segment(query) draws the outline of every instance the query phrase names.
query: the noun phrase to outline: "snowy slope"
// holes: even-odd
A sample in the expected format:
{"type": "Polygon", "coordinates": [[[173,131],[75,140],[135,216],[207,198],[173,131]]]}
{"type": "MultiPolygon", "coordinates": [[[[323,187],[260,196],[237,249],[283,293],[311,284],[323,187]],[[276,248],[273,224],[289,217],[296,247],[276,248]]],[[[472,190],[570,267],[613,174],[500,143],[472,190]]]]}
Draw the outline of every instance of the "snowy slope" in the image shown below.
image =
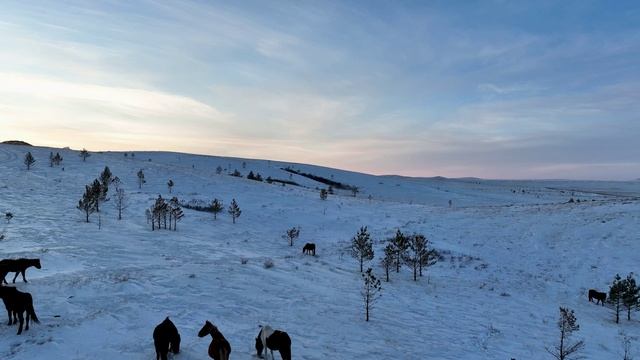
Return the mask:
{"type": "MultiPolygon", "coordinates": [[[[152,329],[168,314],[182,333],[182,351],[175,359],[205,359],[209,340],[197,338],[196,333],[207,318],[218,325],[232,345],[231,359],[255,359],[253,340],[262,322],[287,331],[293,339],[293,359],[546,359],[545,347],[553,344],[557,332],[555,324],[560,304],[575,309],[581,328],[576,337],[585,339],[587,359],[620,358],[619,330],[640,337],[638,319],[616,325],[609,310],[586,302],[586,290],[593,287],[604,291],[615,273],[637,272],[640,261],[640,182],[510,181],[463,179],[381,177],[301,164],[154,152],[137,152],[133,159],[120,153],[94,153],[83,163],[75,151],[0,145],[0,211],[11,211],[16,218],[0,225],[7,238],[0,243],[0,258],[40,257],[44,268],[27,270],[28,284],[18,282],[19,289],[32,293],[41,322],[21,336],[15,335],[15,328],[0,327],[0,359],[154,359],[152,329]],[[425,277],[414,283],[407,268],[392,276],[368,323],[364,322],[359,289],[361,281],[356,262],[343,250],[362,225],[369,226],[379,255],[385,239],[397,230],[425,233],[446,258],[428,270],[425,277]],[[159,193],[168,196],[167,179],[174,179],[174,194],[184,200],[222,198],[227,205],[235,197],[243,212],[235,226],[225,213],[215,222],[210,214],[188,210],[177,231],[151,231],[143,213],[159,193]],[[111,203],[104,203],[99,230],[95,213],[88,225],[75,207],[86,185],[107,165],[123,182],[131,203],[120,222],[111,203]],[[316,189],[325,185],[281,170],[287,166],[359,187],[362,192],[354,199],[346,191],[321,202],[316,189]],[[272,185],[214,173],[216,166],[269,176],[298,182],[301,187],[272,185]],[[280,236],[291,226],[301,226],[301,237],[292,248],[280,236]],[[50,150],[62,152],[64,170],[47,166],[50,150]],[[318,244],[318,257],[303,256],[300,249],[306,241],[318,244]],[[38,162],[30,172],[21,163],[26,151],[32,151],[38,162]],[[148,183],[138,190],[135,172],[143,170],[148,183]],[[268,257],[276,264],[268,270],[262,265],[268,257]],[[566,203],[572,197],[581,203],[566,203]]],[[[372,265],[379,275],[383,273],[376,260],[372,265]]]]}

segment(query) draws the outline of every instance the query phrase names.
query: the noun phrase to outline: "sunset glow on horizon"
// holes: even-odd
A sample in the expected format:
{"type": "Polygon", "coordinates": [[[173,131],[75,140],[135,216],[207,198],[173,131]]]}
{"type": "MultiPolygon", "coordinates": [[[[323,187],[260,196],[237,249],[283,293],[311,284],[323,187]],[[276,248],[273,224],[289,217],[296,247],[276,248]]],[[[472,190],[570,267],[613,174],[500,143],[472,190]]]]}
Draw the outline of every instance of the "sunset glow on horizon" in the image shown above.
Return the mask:
{"type": "Polygon", "coordinates": [[[170,151],[308,163],[376,174],[449,177],[602,179],[625,180],[640,178],[640,5],[635,2],[417,2],[210,2],[198,1],[74,2],[8,2],[0,5],[0,99],[0,140],[22,140],[35,145],[118,151],[170,151]]]}

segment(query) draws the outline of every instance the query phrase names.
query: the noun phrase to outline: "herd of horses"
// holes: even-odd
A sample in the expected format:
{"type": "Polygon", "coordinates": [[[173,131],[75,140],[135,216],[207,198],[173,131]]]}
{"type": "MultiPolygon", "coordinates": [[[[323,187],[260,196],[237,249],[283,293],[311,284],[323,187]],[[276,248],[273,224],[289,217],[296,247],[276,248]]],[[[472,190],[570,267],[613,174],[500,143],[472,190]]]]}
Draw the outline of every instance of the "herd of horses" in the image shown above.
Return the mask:
{"type": "Polygon", "coordinates": [[[15,272],[13,282],[14,284],[18,274],[22,274],[23,282],[27,282],[25,275],[26,269],[32,266],[41,269],[40,259],[28,259],[23,258],[19,259],[5,259],[0,261],[0,296],[6,308],[9,319],[8,325],[19,324],[17,334],[21,335],[25,321],[25,312],[26,314],[26,325],[23,330],[28,330],[30,320],[36,323],[40,323],[34,309],[32,297],[30,293],[18,291],[15,287],[3,286],[3,284],[8,284],[5,278],[8,273],[15,272]]]}
{"type": "MultiPolygon", "coordinates": [[[[260,331],[255,339],[255,345],[257,356],[262,358],[262,354],[264,349],[264,358],[267,359],[267,348],[271,353],[271,359],[274,359],[273,351],[279,351],[283,360],[291,360],[291,340],[289,336],[286,332],[278,330],[274,330],[269,326],[261,326],[260,331]]],[[[153,336],[156,353],[156,360],[167,360],[169,351],[177,355],[180,350],[180,342],[181,338],[177,328],[171,320],[167,317],[154,329],[153,336]]],[[[203,337],[210,335],[212,339],[208,349],[208,356],[215,360],[228,360],[231,352],[231,346],[219,329],[214,324],[207,320],[198,333],[198,337],[203,337]]]]}

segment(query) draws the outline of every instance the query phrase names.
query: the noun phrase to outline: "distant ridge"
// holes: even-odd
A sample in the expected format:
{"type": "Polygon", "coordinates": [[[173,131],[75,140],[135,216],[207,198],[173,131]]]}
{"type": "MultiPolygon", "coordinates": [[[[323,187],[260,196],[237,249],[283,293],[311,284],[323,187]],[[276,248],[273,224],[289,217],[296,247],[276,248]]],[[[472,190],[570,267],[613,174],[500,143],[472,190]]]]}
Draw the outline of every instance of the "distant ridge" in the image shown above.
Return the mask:
{"type": "Polygon", "coordinates": [[[2,144],[15,145],[21,145],[28,146],[32,146],[32,145],[26,142],[18,140],[9,140],[7,141],[3,141],[2,144]]]}

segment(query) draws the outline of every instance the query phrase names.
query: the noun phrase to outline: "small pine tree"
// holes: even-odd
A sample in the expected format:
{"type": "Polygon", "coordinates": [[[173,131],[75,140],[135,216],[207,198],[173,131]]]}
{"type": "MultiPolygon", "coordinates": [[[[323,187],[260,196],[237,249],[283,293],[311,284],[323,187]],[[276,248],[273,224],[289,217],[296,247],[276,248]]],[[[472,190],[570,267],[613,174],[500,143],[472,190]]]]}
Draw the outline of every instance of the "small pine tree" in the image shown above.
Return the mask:
{"type": "Polygon", "coordinates": [[[63,159],[61,155],[57,152],[55,156],[53,157],[52,161],[53,165],[59,166],[63,159]]]}
{"type": "Polygon", "coordinates": [[[91,185],[91,193],[95,200],[95,206],[96,212],[100,212],[99,206],[101,201],[105,200],[103,196],[104,192],[103,187],[101,183],[98,179],[95,179],[91,185]]]}
{"type": "Polygon", "coordinates": [[[211,206],[211,211],[213,212],[214,216],[214,220],[218,219],[217,218],[217,214],[221,212],[224,208],[224,206],[222,200],[219,200],[216,198],[212,201],[211,206]]]}
{"type": "Polygon", "coordinates": [[[228,209],[229,214],[232,216],[232,220],[235,225],[235,223],[236,218],[237,218],[241,215],[241,211],[235,199],[232,199],[232,201],[228,209]]]}
{"type": "Polygon", "coordinates": [[[102,188],[101,199],[102,200],[106,200],[107,195],[109,188],[110,185],[113,179],[113,176],[108,166],[105,166],[105,167],[103,171],[100,175],[100,180],[102,188]]]}
{"type": "Polygon", "coordinates": [[[359,193],[359,188],[355,186],[353,186],[352,185],[351,190],[353,197],[356,197],[357,193],[359,193]]]}
{"type": "Polygon", "coordinates": [[[27,153],[24,158],[24,163],[27,167],[27,170],[31,170],[30,169],[36,161],[31,152],[27,152],[27,153]]]}
{"type": "Polygon", "coordinates": [[[572,343],[568,341],[573,332],[579,331],[579,326],[573,310],[566,308],[560,307],[560,316],[558,322],[558,327],[560,331],[560,335],[559,344],[554,346],[552,349],[546,348],[547,351],[558,360],[568,360],[572,358],[576,358],[577,352],[583,349],[584,343],[582,340],[572,343]]]}
{"type": "Polygon", "coordinates": [[[293,227],[289,229],[288,229],[282,237],[287,240],[288,240],[289,246],[293,246],[294,241],[299,237],[300,232],[300,228],[298,227],[293,227]]]}
{"type": "Polygon", "coordinates": [[[624,281],[625,289],[623,296],[623,303],[624,307],[627,311],[627,318],[630,322],[631,318],[631,313],[633,310],[637,310],[639,304],[640,296],[639,298],[640,289],[637,285],[632,273],[630,273],[624,281]]]}
{"type": "Polygon", "coordinates": [[[619,323],[619,316],[623,306],[623,302],[626,285],[624,279],[623,281],[617,273],[611,285],[610,289],[608,302],[613,305],[613,309],[615,314],[616,319],[616,323],[619,323]]]}
{"type": "Polygon", "coordinates": [[[169,192],[170,193],[172,193],[172,189],[174,185],[174,184],[173,180],[170,179],[167,184],[169,192]]]}
{"type": "Polygon", "coordinates": [[[402,263],[402,259],[409,246],[407,237],[398,229],[395,236],[389,240],[393,247],[395,254],[396,273],[399,273],[400,267],[402,263]]]}
{"type": "Polygon", "coordinates": [[[321,189],[320,192],[320,199],[323,200],[327,200],[328,196],[328,193],[326,189],[321,189]]]}
{"type": "Polygon", "coordinates": [[[85,213],[87,224],[89,221],[89,215],[96,211],[96,198],[93,192],[92,186],[88,185],[85,187],[85,191],[82,197],[79,201],[77,208],[85,213]]]}
{"type": "Polygon", "coordinates": [[[365,308],[365,321],[369,322],[370,315],[370,311],[375,303],[380,298],[382,289],[380,280],[374,275],[372,269],[368,268],[366,272],[362,273],[363,282],[363,286],[361,292],[365,308]]]}
{"type": "Polygon", "coordinates": [[[87,158],[91,155],[87,150],[83,148],[80,152],[79,155],[83,160],[83,162],[86,161],[86,157],[87,158]]]}
{"type": "Polygon", "coordinates": [[[217,175],[220,175],[222,173],[223,169],[221,166],[217,166],[216,170],[215,170],[217,175]]]}
{"type": "Polygon", "coordinates": [[[114,205],[116,209],[118,212],[118,220],[122,220],[122,214],[123,210],[127,208],[128,206],[127,198],[124,189],[117,187],[115,189],[115,198],[114,205]]]}
{"type": "Polygon", "coordinates": [[[368,261],[372,260],[374,256],[373,246],[371,238],[366,226],[361,227],[357,234],[352,238],[351,249],[351,254],[353,258],[359,260],[360,266],[360,272],[364,271],[363,270],[363,265],[365,260],[368,261]]]}
{"type": "Polygon", "coordinates": [[[236,169],[229,175],[231,176],[238,177],[242,177],[242,174],[236,169]]]}
{"type": "Polygon", "coordinates": [[[389,275],[390,271],[394,263],[395,257],[395,252],[392,244],[388,243],[384,249],[384,256],[381,260],[381,264],[382,266],[385,270],[386,278],[386,282],[390,281],[389,275]]]}
{"type": "MultiPolygon", "coordinates": [[[[176,231],[177,227],[177,222],[182,221],[180,220],[184,217],[184,213],[181,208],[177,197],[173,197],[169,202],[169,209],[168,207],[170,223],[173,219],[173,230],[176,231]]],[[[170,224],[169,229],[171,229],[171,224],[170,224]]]]}
{"type": "Polygon", "coordinates": [[[54,161],[54,159],[53,161],[54,157],[53,152],[50,152],[49,161],[50,159],[50,167],[53,167],[54,161]]]}
{"type": "Polygon", "coordinates": [[[139,185],[139,189],[141,189],[142,185],[146,182],[145,179],[145,177],[142,169],[140,169],[137,173],[138,183],[139,185]]]}

